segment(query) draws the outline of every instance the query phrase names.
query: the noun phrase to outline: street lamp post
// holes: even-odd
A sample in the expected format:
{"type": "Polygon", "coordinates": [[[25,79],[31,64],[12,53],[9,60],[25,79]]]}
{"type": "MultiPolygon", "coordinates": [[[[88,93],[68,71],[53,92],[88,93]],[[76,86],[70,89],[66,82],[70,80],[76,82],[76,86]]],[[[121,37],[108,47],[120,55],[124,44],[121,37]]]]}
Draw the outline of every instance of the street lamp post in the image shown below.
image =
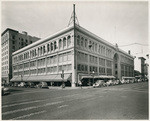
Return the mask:
{"type": "Polygon", "coordinates": [[[93,85],[94,83],[94,74],[95,72],[94,71],[92,72],[93,76],[93,85]]]}
{"type": "Polygon", "coordinates": [[[64,70],[62,70],[61,79],[62,77],[62,90],[64,87],[64,70]]]}
{"type": "Polygon", "coordinates": [[[21,73],[21,82],[23,82],[23,75],[21,73]]]}

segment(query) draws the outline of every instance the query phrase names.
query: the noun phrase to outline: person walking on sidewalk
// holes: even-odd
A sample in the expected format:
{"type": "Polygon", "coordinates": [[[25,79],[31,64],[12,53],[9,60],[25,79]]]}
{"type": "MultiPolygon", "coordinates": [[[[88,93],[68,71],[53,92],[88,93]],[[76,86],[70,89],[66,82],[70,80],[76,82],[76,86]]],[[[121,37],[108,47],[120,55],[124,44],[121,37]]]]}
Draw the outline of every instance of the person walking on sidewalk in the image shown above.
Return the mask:
{"type": "Polygon", "coordinates": [[[79,84],[82,90],[82,83],[83,82],[79,81],[79,84]]]}

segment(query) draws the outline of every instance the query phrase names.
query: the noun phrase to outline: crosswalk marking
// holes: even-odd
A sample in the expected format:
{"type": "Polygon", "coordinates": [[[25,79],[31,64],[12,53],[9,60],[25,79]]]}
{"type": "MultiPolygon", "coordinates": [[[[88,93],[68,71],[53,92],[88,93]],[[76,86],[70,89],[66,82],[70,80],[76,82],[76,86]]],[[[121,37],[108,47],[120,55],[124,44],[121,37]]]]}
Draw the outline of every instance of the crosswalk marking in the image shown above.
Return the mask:
{"type": "Polygon", "coordinates": [[[2,108],[5,108],[15,106],[27,104],[39,102],[46,101],[44,100],[37,100],[35,101],[30,101],[26,102],[18,103],[7,105],[2,106],[2,108]]]}
{"type": "Polygon", "coordinates": [[[38,106],[34,106],[22,109],[12,110],[14,111],[9,111],[2,113],[2,115],[6,115],[15,113],[23,111],[26,111],[39,108],[49,106],[51,105],[55,105],[63,102],[64,101],[59,101],[57,102],[47,103],[43,105],[38,106]]]}
{"type": "Polygon", "coordinates": [[[39,112],[32,113],[25,115],[13,118],[14,119],[9,119],[11,120],[15,120],[24,118],[28,117],[39,114],[47,112],[44,110],[43,111],[39,111],[39,112]]]}
{"type": "Polygon", "coordinates": [[[69,105],[62,105],[57,108],[60,108],[67,107],[69,105]]]}

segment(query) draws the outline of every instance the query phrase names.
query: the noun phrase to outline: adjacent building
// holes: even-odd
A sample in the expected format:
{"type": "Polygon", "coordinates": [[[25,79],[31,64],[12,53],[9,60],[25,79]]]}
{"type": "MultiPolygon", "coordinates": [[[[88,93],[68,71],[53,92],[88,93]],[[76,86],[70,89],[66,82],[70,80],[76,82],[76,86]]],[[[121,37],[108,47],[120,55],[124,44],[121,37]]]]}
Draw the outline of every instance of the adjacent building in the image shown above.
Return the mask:
{"type": "Polygon", "coordinates": [[[9,81],[12,77],[12,53],[32,43],[40,39],[41,38],[33,37],[27,34],[27,32],[25,32],[19,33],[18,31],[8,28],[1,34],[1,50],[2,56],[1,54],[2,64],[1,62],[2,66],[2,77],[1,75],[3,83],[9,83],[9,81]]]}
{"type": "Polygon", "coordinates": [[[48,85],[61,85],[63,80],[67,85],[72,87],[77,86],[78,82],[82,80],[83,83],[86,84],[90,81],[92,83],[91,75],[97,77],[102,75],[109,76],[113,76],[120,79],[123,77],[121,76],[134,77],[134,57],[130,55],[130,53],[125,52],[116,45],[114,45],[92,33],[84,28],[74,23],[74,24],[48,37],[35,42],[17,51],[13,52],[12,57],[13,78],[10,80],[13,82],[22,82],[20,81],[37,83],[43,81],[48,82],[48,85]],[[65,74],[62,76],[62,72],[65,74]]]}

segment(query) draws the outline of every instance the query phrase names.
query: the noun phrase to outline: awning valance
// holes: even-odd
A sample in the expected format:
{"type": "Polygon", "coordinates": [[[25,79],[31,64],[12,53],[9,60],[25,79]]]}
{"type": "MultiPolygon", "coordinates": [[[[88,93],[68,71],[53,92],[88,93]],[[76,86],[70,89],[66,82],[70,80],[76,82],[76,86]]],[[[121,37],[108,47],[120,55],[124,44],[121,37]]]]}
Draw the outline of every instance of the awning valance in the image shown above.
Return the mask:
{"type": "MultiPolygon", "coordinates": [[[[22,77],[22,80],[20,76],[16,77],[13,77],[10,81],[14,82],[19,81],[19,82],[23,81],[28,82],[37,82],[41,81],[54,82],[58,82],[62,81],[61,74],[52,74],[54,75],[50,74],[52,75],[38,75],[22,77]]],[[[71,74],[70,73],[68,74],[64,74],[64,80],[66,83],[67,80],[71,81],[71,74]]]]}

